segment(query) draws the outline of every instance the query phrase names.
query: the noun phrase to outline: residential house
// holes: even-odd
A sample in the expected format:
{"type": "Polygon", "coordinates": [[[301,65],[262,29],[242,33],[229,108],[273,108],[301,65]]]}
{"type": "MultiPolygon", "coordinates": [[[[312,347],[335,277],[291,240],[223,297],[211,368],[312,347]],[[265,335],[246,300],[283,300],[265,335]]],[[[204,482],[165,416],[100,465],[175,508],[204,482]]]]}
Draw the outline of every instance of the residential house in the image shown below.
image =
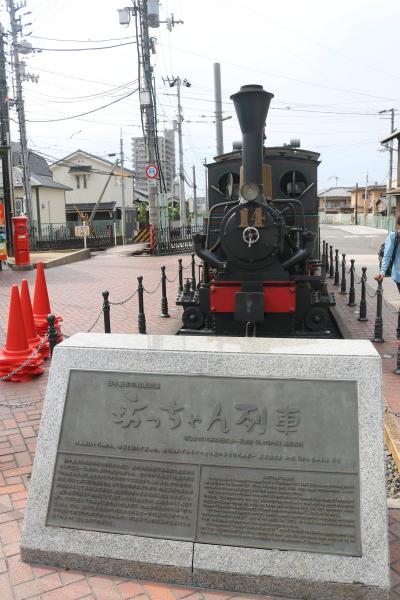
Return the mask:
{"type": "Polygon", "coordinates": [[[100,157],[79,149],[54,163],[50,167],[55,180],[70,188],[66,193],[66,206],[67,222],[79,222],[79,215],[78,210],[83,213],[90,214],[101,196],[101,201],[94,217],[94,221],[121,219],[122,199],[122,182],[124,183],[125,195],[126,220],[127,224],[126,232],[128,237],[136,224],[137,214],[136,205],[134,201],[134,174],[132,170],[124,168],[123,173],[114,161],[100,157]]]}
{"type": "MultiPolygon", "coordinates": [[[[35,152],[28,150],[28,156],[30,172],[30,180],[32,192],[32,210],[33,224],[37,226],[49,224],[65,224],[66,220],[66,200],[65,195],[71,188],[66,185],[57,182],[53,180],[53,176],[45,159],[35,152]]],[[[23,183],[22,155],[20,144],[13,142],[11,146],[12,154],[14,193],[14,206],[12,212],[15,217],[26,212],[26,201],[23,183]]],[[[3,197],[3,190],[0,186],[0,197],[3,197]]],[[[0,164],[0,174],[1,172],[1,162],[0,164]]]]}
{"type": "Polygon", "coordinates": [[[325,214],[336,214],[344,212],[352,212],[351,203],[351,188],[339,187],[332,187],[318,194],[319,200],[319,211],[325,214]]]}
{"type": "Polygon", "coordinates": [[[353,211],[355,211],[356,205],[356,195],[357,197],[357,213],[386,214],[387,209],[386,200],[386,186],[375,183],[374,185],[370,185],[366,187],[359,187],[357,193],[357,188],[351,188],[351,206],[353,211]]]}

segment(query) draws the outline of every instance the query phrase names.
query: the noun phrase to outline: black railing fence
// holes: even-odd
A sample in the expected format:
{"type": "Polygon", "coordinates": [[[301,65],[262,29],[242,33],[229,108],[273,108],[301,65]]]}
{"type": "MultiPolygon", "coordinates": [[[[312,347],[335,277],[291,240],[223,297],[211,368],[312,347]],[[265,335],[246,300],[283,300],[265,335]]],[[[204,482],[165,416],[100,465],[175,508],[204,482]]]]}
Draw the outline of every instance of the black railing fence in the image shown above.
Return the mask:
{"type": "MultiPolygon", "coordinates": [[[[38,225],[35,224],[30,226],[30,247],[35,250],[80,249],[84,247],[84,238],[80,236],[75,235],[75,225],[54,224],[38,225]]],[[[97,249],[109,247],[114,245],[114,238],[112,225],[106,224],[103,226],[96,224],[96,228],[92,229],[86,239],[87,248],[97,248],[97,249]]]]}
{"type": "Polygon", "coordinates": [[[185,226],[172,228],[153,228],[154,253],[161,255],[185,252],[190,252],[194,250],[192,236],[197,233],[206,234],[206,225],[194,226],[189,225],[185,226]]]}

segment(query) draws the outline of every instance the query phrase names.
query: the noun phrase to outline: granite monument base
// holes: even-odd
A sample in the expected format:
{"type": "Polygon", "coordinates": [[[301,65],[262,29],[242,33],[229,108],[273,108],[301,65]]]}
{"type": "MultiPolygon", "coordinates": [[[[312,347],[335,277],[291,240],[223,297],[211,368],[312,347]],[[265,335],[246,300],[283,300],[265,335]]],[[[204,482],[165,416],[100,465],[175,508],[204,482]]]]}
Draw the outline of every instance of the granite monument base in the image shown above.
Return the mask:
{"type": "Polygon", "coordinates": [[[78,334],[55,347],[40,429],[21,547],[23,561],[188,585],[314,600],[388,600],[390,590],[383,440],[383,416],[380,357],[369,342],[341,340],[291,340],[124,335],[78,334]]]}

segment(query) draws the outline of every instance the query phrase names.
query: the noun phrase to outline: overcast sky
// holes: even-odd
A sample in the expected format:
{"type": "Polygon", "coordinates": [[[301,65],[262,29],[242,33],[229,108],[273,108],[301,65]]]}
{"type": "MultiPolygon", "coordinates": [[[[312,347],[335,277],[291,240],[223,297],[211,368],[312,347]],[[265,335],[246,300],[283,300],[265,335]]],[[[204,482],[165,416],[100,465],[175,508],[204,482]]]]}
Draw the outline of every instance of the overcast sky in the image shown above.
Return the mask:
{"type": "MultiPolygon", "coordinates": [[[[267,120],[267,145],[280,145],[294,138],[300,138],[302,147],[321,152],[318,189],[337,185],[365,185],[367,171],[370,182],[386,183],[388,153],[382,152],[379,142],[390,130],[389,114],[379,115],[380,110],[396,108],[395,126],[400,125],[400,80],[398,35],[400,0],[251,0],[163,0],[159,13],[163,20],[171,13],[185,22],[169,33],[164,25],[150,31],[157,40],[157,52],[153,59],[157,89],[159,129],[170,126],[176,115],[175,89],[163,86],[162,77],[177,76],[188,79],[193,86],[182,89],[185,168],[190,178],[195,163],[200,195],[204,190],[204,158],[210,161],[215,154],[215,126],[213,122],[213,62],[221,62],[224,116],[234,115],[224,125],[224,151],[232,150],[232,141],[240,139],[240,132],[229,96],[243,84],[258,83],[275,95],[267,120]]],[[[54,49],[28,56],[27,71],[39,75],[39,83],[24,82],[24,89],[29,146],[51,160],[63,157],[79,148],[102,156],[119,151],[119,134],[122,126],[126,159],[131,162],[130,138],[141,133],[138,95],[134,94],[102,110],[64,121],[50,121],[90,111],[122,97],[137,88],[136,44],[86,52],[86,48],[134,42],[135,29],[133,22],[127,27],[119,26],[117,9],[132,4],[127,0],[27,0],[27,5],[19,14],[32,13],[23,17],[33,47],[54,49]],[[82,49],[76,52],[53,50],[72,49],[82,49]]],[[[2,0],[1,20],[7,25],[7,14],[2,0]]]]}

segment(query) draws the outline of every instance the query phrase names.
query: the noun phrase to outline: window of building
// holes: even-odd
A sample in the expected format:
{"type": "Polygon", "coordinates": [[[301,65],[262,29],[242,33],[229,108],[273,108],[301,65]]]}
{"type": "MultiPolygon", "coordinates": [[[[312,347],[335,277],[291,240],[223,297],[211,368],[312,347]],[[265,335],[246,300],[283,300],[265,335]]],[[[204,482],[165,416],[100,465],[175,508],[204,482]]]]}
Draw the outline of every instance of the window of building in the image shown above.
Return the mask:
{"type": "Polygon", "coordinates": [[[87,177],[85,173],[83,176],[83,186],[85,190],[87,187],[87,177]]]}
{"type": "Polygon", "coordinates": [[[80,189],[80,177],[79,175],[75,175],[76,183],[76,188],[79,189],[80,189]]]}

